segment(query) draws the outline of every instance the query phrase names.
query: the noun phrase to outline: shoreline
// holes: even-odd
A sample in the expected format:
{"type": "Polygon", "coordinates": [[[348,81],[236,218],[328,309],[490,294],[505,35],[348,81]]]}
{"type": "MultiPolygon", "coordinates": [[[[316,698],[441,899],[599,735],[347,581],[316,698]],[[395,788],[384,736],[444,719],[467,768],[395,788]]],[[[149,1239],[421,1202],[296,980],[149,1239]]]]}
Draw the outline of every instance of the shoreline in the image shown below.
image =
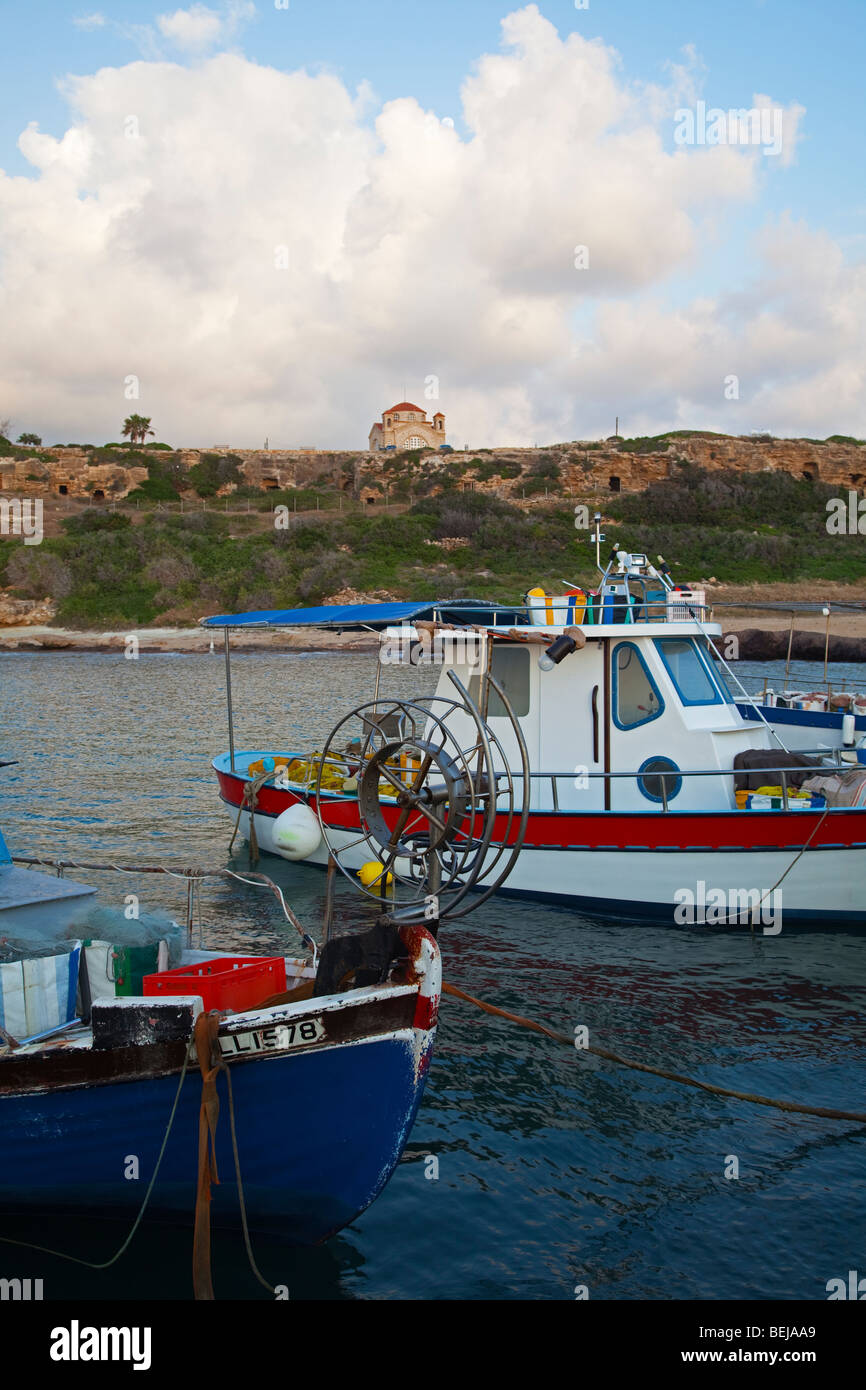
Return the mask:
{"type": "MultiPolygon", "coordinates": [[[[210,653],[223,655],[222,633],[196,628],[160,628],[102,632],[82,631],[44,626],[20,626],[0,629],[0,654],[55,652],[124,654],[131,639],[137,640],[139,654],[175,654],[210,653]]],[[[264,651],[294,653],[367,653],[377,651],[378,641],[372,634],[326,631],[255,630],[247,632],[235,628],[231,646],[233,655],[264,651]]],[[[762,661],[787,659],[791,620],[786,616],[772,617],[768,615],[760,619],[761,627],[753,626],[754,618],[721,618],[722,644],[735,637],[739,644],[738,660],[762,661]]],[[[866,663],[866,614],[841,614],[832,616],[828,660],[838,663],[866,663]]],[[[824,662],[826,633],[822,630],[795,626],[791,651],[791,660],[824,662]]],[[[813,621],[819,614],[801,614],[798,621],[813,621]]]]}
{"type": "MultiPolygon", "coordinates": [[[[197,628],[131,628],[126,631],[93,632],[45,626],[20,626],[0,629],[0,652],[40,652],[123,653],[131,639],[136,639],[140,653],[173,654],[206,653],[223,654],[223,633],[197,628]]],[[[314,634],[285,630],[253,630],[245,633],[235,628],[231,646],[233,654],[265,650],[290,652],[373,651],[379,643],[368,634],[319,631],[314,634]]]]}

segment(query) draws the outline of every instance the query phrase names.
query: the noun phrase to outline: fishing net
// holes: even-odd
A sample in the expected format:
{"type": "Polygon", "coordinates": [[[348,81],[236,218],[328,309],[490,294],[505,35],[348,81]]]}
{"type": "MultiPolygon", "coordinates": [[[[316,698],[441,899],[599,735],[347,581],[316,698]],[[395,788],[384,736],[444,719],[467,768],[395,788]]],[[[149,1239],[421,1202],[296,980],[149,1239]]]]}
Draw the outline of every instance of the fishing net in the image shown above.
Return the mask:
{"type": "Polygon", "coordinates": [[[71,952],[81,941],[102,941],[117,947],[140,947],[156,945],[164,939],[168,944],[169,967],[180,964],[185,934],[181,926],[162,911],[145,912],[134,918],[128,918],[123,909],[106,906],[63,904],[62,911],[54,904],[34,918],[31,914],[20,921],[14,920],[5,926],[0,942],[0,962],[15,961],[71,952]]]}

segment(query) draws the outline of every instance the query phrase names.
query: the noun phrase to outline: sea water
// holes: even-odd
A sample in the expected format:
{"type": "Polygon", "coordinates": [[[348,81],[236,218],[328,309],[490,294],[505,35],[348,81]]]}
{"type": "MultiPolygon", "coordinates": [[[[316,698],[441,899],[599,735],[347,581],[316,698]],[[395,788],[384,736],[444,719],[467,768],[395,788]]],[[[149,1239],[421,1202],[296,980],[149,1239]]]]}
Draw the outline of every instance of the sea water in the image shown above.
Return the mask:
{"type": "MultiPolygon", "coordinates": [[[[863,1268],[866,1257],[866,1128],[733,1101],[617,1066],[446,998],[427,1091],[403,1160],[383,1194],[353,1225],[318,1250],[294,1250],[265,1234],[254,1237],[256,1259],[268,1280],[287,1286],[291,1298],[594,1299],[825,1299],[828,1282],[863,1268]]],[[[440,932],[446,980],[567,1035],[587,1027],[590,1044],[733,1089],[844,1109],[866,1110],[866,936],[820,929],[768,937],[724,929],[645,926],[585,918],[573,910],[496,898],[440,932]]],[[[21,653],[0,656],[0,757],[20,760],[0,773],[0,819],[12,852],[61,858],[246,867],[245,846],[228,859],[231,822],[218,797],[209,759],[227,747],[223,663],[219,656],[142,654],[136,662],[117,654],[21,653]]],[[[233,657],[236,747],[310,749],[349,707],[374,697],[375,655],[258,653],[233,657]]],[[[0,1276],[42,1278],[45,1298],[190,1298],[191,1231],[145,1223],[120,1263],[105,1273],[87,1271],[44,1255],[0,1244],[0,1276]]],[[[258,952],[294,950],[295,939],[270,893],[216,881],[203,889],[204,943],[258,952]]],[[[120,1245],[131,1222],[101,1222],[96,1210],[84,1220],[1,1219],[0,1234],[103,1260],[120,1245]]],[[[185,886],[163,878],[131,879],[81,871],[107,904],[139,892],[142,908],[185,913],[185,886]]],[[[300,919],[315,932],[321,919],[325,877],[319,870],[265,857],[259,867],[280,882],[300,919]]],[[[213,1238],[217,1298],[268,1298],[250,1274],[240,1238],[218,1231],[213,1238]]],[[[341,883],[336,910],[345,926],[363,925],[372,908],[341,883]]],[[[431,688],[430,673],[396,670],[386,677],[403,694],[431,688]]],[[[797,665],[809,688],[821,669],[797,665]]]]}

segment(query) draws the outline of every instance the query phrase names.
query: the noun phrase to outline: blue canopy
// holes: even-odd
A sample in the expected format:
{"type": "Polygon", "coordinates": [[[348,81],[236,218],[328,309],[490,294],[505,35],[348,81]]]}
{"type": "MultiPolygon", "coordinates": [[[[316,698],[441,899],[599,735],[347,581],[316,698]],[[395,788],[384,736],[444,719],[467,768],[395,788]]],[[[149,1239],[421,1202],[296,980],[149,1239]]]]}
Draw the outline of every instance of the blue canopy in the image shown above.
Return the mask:
{"type": "Polygon", "coordinates": [[[361,629],[378,629],[415,620],[437,620],[467,624],[514,624],[526,622],[526,611],[477,600],[458,599],[437,601],[400,601],[377,603],[330,605],[284,610],[269,610],[237,614],[220,615],[202,618],[200,624],[207,628],[279,627],[322,627],[346,630],[361,629]]]}

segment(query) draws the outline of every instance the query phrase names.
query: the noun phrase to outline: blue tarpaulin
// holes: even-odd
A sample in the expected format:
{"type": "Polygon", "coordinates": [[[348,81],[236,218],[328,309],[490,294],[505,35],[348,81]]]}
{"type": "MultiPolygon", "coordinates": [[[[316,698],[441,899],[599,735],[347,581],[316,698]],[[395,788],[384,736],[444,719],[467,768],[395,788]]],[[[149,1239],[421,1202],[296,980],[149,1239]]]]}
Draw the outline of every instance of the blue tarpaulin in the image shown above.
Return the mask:
{"type": "Polygon", "coordinates": [[[526,622],[525,612],[477,600],[412,601],[319,606],[286,610],[270,610],[246,613],[211,616],[200,620],[201,625],[207,628],[278,627],[323,627],[347,630],[363,628],[382,628],[416,620],[431,620],[436,618],[446,622],[505,625],[526,622]]]}

